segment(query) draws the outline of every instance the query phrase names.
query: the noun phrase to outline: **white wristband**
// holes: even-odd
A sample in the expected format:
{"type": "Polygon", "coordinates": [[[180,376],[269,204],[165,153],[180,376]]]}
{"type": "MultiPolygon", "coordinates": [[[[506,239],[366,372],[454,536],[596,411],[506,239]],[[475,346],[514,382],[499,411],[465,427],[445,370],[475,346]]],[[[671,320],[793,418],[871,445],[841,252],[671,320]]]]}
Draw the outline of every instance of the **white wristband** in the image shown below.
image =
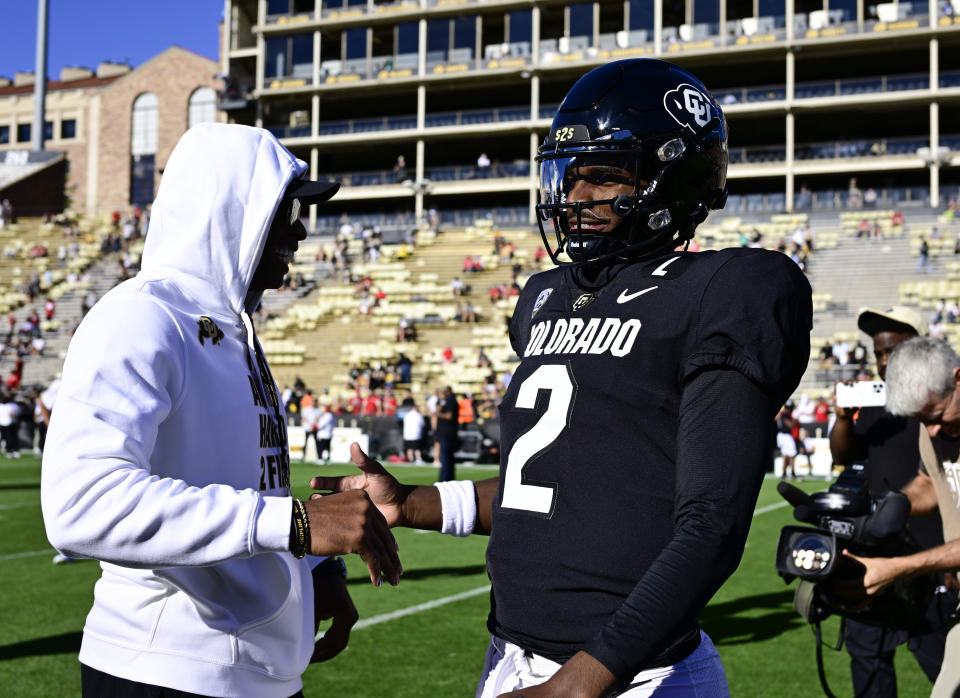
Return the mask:
{"type": "Polygon", "coordinates": [[[442,513],[442,524],[441,533],[462,537],[470,535],[474,529],[477,516],[476,493],[474,483],[468,479],[433,483],[440,493],[442,513]]]}

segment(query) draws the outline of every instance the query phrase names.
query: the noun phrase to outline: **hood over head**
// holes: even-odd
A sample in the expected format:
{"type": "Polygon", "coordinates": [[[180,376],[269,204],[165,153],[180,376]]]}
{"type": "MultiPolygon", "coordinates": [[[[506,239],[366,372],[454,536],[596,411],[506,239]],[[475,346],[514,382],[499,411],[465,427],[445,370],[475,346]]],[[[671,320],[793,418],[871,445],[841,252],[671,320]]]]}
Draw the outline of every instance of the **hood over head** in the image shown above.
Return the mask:
{"type": "Polygon", "coordinates": [[[240,314],[244,309],[244,300],[262,253],[273,218],[288,185],[306,171],[307,164],[293,155],[267,130],[234,124],[204,123],[189,129],[181,138],[168,159],[152,210],[141,266],[143,274],[160,278],[176,278],[183,291],[193,297],[211,312],[240,314]]]}

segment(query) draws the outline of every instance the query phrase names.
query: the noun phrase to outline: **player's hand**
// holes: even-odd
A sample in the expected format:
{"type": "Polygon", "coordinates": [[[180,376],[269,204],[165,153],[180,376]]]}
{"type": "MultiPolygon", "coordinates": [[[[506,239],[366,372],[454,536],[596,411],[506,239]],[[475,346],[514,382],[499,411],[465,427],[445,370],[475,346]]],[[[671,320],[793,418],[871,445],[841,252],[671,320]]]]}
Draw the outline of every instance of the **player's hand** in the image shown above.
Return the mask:
{"type": "Polygon", "coordinates": [[[339,574],[319,572],[315,570],[313,575],[314,597],[314,629],[316,634],[321,620],[333,619],[332,625],[316,643],[310,662],[323,662],[333,658],[347,647],[351,629],[358,619],[358,614],[347,589],[345,579],[339,574]]]}
{"type": "Polygon", "coordinates": [[[601,698],[609,694],[616,684],[615,676],[602,664],[584,651],[580,651],[564,664],[552,677],[542,684],[501,694],[498,698],[601,698]]]}
{"type": "Polygon", "coordinates": [[[364,491],[354,490],[347,492],[314,498],[305,502],[310,528],[310,554],[326,556],[347,553],[358,553],[367,566],[372,583],[379,587],[383,578],[392,585],[397,586],[402,569],[397,552],[397,544],[383,516],[364,491]]]}
{"type": "Polygon", "coordinates": [[[401,484],[377,461],[366,455],[355,441],[350,448],[351,460],[362,472],[356,475],[336,477],[313,477],[310,482],[310,487],[315,490],[338,493],[358,490],[367,493],[390,527],[409,525],[409,521],[403,510],[403,504],[414,487],[401,484]]]}

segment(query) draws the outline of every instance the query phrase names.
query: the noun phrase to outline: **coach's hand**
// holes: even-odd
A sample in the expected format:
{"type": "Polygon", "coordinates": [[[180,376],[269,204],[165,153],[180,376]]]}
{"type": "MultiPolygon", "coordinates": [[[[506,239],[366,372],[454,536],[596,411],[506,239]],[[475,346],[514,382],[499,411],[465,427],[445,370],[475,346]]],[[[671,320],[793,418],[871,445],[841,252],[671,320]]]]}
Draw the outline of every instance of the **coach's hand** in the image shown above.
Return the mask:
{"type": "Polygon", "coordinates": [[[616,680],[614,675],[602,664],[588,653],[580,651],[569,660],[545,683],[503,694],[498,698],[603,698],[615,687],[616,680]]]}
{"type": "Polygon", "coordinates": [[[385,578],[391,585],[398,585],[402,569],[397,552],[397,544],[383,516],[364,491],[355,490],[311,499],[304,503],[309,520],[310,536],[310,554],[326,556],[347,553],[358,553],[368,568],[371,581],[378,587],[385,578]]]}
{"type": "Polygon", "coordinates": [[[363,473],[355,475],[336,477],[315,477],[310,480],[311,489],[329,492],[342,493],[354,491],[362,491],[368,495],[385,519],[388,526],[407,526],[411,524],[403,509],[406,499],[416,487],[401,484],[376,461],[363,452],[359,444],[353,443],[350,448],[351,460],[363,473]]]}
{"type": "Polygon", "coordinates": [[[348,643],[351,629],[358,619],[358,614],[347,589],[344,577],[339,574],[326,573],[315,568],[313,575],[314,597],[314,632],[318,631],[320,621],[332,618],[333,623],[320,639],[316,641],[314,651],[310,662],[321,662],[329,660],[345,649],[348,643]]]}

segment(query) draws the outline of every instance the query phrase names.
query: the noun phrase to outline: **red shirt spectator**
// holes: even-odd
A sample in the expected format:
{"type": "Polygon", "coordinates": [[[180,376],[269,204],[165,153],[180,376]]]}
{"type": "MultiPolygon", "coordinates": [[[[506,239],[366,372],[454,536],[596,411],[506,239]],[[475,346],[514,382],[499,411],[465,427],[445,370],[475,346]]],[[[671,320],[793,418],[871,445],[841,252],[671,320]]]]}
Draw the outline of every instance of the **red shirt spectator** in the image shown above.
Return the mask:
{"type": "Polygon", "coordinates": [[[354,414],[360,414],[363,406],[363,399],[357,394],[355,394],[349,398],[348,405],[347,404],[348,411],[354,414]]]}
{"type": "Polygon", "coordinates": [[[454,358],[452,347],[448,346],[442,350],[442,357],[444,362],[449,363],[453,362],[454,358]]]}
{"type": "Polygon", "coordinates": [[[363,406],[363,414],[366,416],[375,416],[380,414],[381,408],[380,397],[372,393],[365,399],[363,406]]]}
{"type": "Polygon", "coordinates": [[[45,302],[44,307],[45,315],[47,320],[52,320],[55,314],[56,304],[51,298],[47,298],[45,302]]]}
{"type": "Polygon", "coordinates": [[[817,404],[814,413],[814,422],[820,424],[826,424],[829,420],[830,405],[826,400],[820,399],[817,404]]]}
{"type": "Polygon", "coordinates": [[[392,416],[397,414],[398,404],[396,398],[391,395],[385,397],[383,403],[383,414],[385,415],[392,416]]]}

